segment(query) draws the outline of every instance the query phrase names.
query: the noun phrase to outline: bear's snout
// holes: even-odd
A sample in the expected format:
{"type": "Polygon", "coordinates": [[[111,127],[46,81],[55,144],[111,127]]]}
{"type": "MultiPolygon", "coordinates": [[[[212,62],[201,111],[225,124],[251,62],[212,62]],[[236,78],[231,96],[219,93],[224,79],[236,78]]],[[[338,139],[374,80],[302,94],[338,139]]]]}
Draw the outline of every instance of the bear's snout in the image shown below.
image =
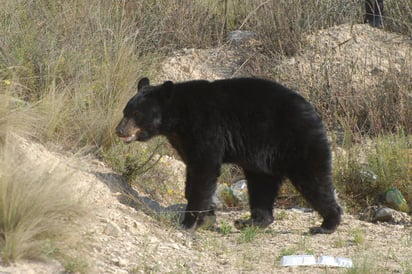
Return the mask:
{"type": "Polygon", "coordinates": [[[116,135],[120,138],[126,143],[129,143],[137,139],[137,135],[139,134],[141,130],[136,126],[135,122],[131,119],[123,118],[115,130],[116,135]]]}
{"type": "Polygon", "coordinates": [[[117,136],[120,137],[124,135],[123,130],[123,129],[124,128],[120,127],[120,123],[116,128],[116,130],[115,131],[117,136]]]}
{"type": "Polygon", "coordinates": [[[117,136],[120,137],[124,137],[125,135],[125,126],[126,122],[124,117],[119,124],[117,126],[115,130],[117,136]]]}

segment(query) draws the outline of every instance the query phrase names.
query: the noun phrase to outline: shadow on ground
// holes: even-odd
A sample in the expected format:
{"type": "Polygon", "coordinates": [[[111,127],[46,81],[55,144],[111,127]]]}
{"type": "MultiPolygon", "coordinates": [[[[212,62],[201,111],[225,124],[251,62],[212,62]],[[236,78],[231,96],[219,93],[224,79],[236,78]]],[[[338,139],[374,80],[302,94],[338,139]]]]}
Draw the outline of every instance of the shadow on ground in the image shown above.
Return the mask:
{"type": "Polygon", "coordinates": [[[126,182],[122,176],[114,173],[110,173],[94,172],[93,174],[101,181],[106,184],[113,193],[119,193],[118,198],[119,202],[130,207],[134,208],[135,210],[142,211],[146,214],[157,217],[160,216],[166,216],[172,220],[179,221],[177,220],[182,220],[183,214],[186,208],[186,204],[176,204],[166,207],[162,206],[156,201],[146,196],[142,196],[126,182]]]}

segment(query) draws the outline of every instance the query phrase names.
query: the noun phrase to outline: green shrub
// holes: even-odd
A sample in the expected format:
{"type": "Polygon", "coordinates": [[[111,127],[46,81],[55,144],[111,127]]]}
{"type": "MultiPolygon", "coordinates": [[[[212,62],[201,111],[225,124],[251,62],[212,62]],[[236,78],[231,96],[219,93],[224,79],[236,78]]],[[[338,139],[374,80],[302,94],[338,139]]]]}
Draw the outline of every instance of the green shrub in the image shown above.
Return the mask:
{"type": "Polygon", "coordinates": [[[412,178],[411,169],[410,146],[412,138],[402,133],[395,135],[384,135],[373,139],[366,143],[349,145],[342,150],[336,150],[334,160],[334,180],[341,195],[345,197],[347,201],[352,201],[354,206],[359,206],[364,207],[370,205],[367,203],[375,203],[379,201],[379,197],[387,190],[394,187],[399,189],[409,204],[412,204],[412,193],[411,184],[412,178]]]}
{"type": "Polygon", "coordinates": [[[262,230],[260,228],[251,226],[245,228],[240,231],[240,235],[238,237],[238,241],[241,243],[248,243],[253,241],[258,235],[262,230]]]}

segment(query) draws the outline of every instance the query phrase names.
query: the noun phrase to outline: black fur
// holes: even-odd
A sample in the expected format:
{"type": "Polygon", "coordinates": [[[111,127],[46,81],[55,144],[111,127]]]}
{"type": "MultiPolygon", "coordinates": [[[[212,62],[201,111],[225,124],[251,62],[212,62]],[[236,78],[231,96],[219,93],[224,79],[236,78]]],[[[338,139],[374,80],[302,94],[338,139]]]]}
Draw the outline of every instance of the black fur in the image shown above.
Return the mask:
{"type": "Polygon", "coordinates": [[[331,153],[324,126],[320,118],[309,103],[300,95],[272,81],[248,78],[221,80],[210,82],[202,80],[178,83],[167,82],[158,86],[150,86],[147,78],[143,78],[139,83],[139,92],[128,103],[124,110],[124,117],[116,130],[117,134],[127,142],[135,140],[145,141],[156,135],[165,135],[187,166],[186,190],[185,194],[188,201],[187,212],[182,224],[186,228],[196,227],[202,224],[206,216],[214,214],[211,205],[222,163],[234,163],[242,168],[246,176],[250,201],[251,220],[236,220],[235,225],[239,228],[251,225],[266,227],[273,222],[273,206],[282,182],[287,177],[304,197],[323,218],[322,226],[312,228],[311,233],[332,233],[340,223],[342,211],[335,198],[331,177],[331,153]]]}

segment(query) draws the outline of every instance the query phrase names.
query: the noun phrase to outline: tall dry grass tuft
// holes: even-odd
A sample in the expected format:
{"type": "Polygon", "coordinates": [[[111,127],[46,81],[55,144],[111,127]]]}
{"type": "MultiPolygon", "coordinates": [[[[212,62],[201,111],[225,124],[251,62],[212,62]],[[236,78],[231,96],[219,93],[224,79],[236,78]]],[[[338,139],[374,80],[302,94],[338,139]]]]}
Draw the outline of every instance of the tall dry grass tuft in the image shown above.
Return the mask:
{"type": "Polygon", "coordinates": [[[251,30],[258,34],[259,39],[263,42],[263,47],[265,52],[274,56],[285,55],[289,56],[294,55],[303,47],[304,41],[304,35],[314,32],[318,30],[345,23],[358,21],[362,13],[362,7],[357,0],[345,1],[341,0],[337,1],[329,0],[325,1],[307,0],[309,1],[291,0],[271,0],[267,1],[248,1],[249,8],[250,12],[241,26],[244,29],[251,30]]]}
{"type": "MultiPolygon", "coordinates": [[[[126,1],[104,2],[100,1],[82,2],[64,2],[42,1],[35,2],[13,1],[5,1],[4,9],[0,13],[1,18],[4,19],[0,25],[0,48],[2,53],[0,60],[0,80],[17,83],[12,90],[13,96],[33,104],[46,119],[44,123],[43,139],[62,143],[68,147],[75,145],[88,145],[107,146],[112,142],[114,125],[121,116],[121,108],[135,90],[135,81],[139,75],[150,75],[156,59],[156,43],[147,43],[149,32],[144,30],[145,24],[137,25],[137,15],[127,16],[126,1]]],[[[139,20],[146,20],[148,15],[144,15],[139,20]]]]}
{"type": "MultiPolygon", "coordinates": [[[[52,240],[62,251],[67,246],[72,244],[79,239],[79,234],[76,228],[80,217],[85,216],[85,208],[73,192],[74,186],[71,173],[51,161],[47,161],[34,163],[21,152],[18,145],[8,142],[0,154],[0,163],[1,167],[0,174],[0,249],[2,261],[8,263],[18,259],[25,258],[39,259],[45,257],[44,248],[52,240]]],[[[15,139],[21,141],[21,138],[15,139]]]]}
{"type": "Polygon", "coordinates": [[[44,246],[54,240],[56,245],[63,251],[65,246],[73,243],[79,235],[75,225],[85,213],[85,209],[73,190],[76,186],[72,179],[72,173],[50,160],[35,157],[25,138],[38,136],[39,126],[44,122],[33,106],[13,96],[14,84],[11,81],[9,89],[0,91],[0,235],[0,256],[3,263],[8,263],[21,258],[39,258],[44,257],[44,246]]]}
{"type": "MultiPolygon", "coordinates": [[[[399,71],[389,70],[383,77],[365,78],[362,80],[372,83],[364,86],[360,85],[355,71],[348,67],[343,67],[339,64],[327,63],[324,68],[320,68],[317,73],[313,75],[313,79],[300,79],[304,92],[309,99],[316,107],[319,113],[321,113],[329,128],[342,131],[349,130],[352,134],[365,136],[375,136],[386,133],[394,133],[404,130],[409,134],[412,133],[412,102],[410,99],[410,67],[406,63],[399,71]]],[[[294,83],[296,86],[300,83],[294,83]]]]}
{"type": "Polygon", "coordinates": [[[408,0],[390,0],[384,2],[385,6],[384,15],[383,20],[385,29],[389,30],[389,31],[401,33],[407,35],[412,35],[412,2],[408,0]]]}
{"type": "Polygon", "coordinates": [[[37,126],[41,121],[41,117],[36,112],[32,106],[21,100],[15,97],[11,96],[8,90],[2,92],[0,89],[0,149],[5,146],[7,142],[10,137],[10,132],[14,132],[20,136],[27,136],[35,137],[37,130],[37,126]]]}

